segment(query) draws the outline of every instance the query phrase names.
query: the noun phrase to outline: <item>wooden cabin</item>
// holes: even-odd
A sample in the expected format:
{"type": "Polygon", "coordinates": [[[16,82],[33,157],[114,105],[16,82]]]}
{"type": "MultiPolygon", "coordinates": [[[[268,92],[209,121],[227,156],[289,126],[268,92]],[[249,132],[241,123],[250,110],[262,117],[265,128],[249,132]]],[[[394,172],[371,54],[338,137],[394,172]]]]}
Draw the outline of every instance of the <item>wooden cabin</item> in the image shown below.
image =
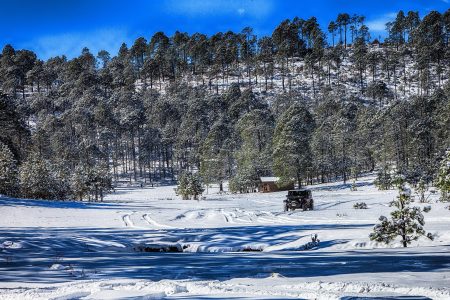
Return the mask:
{"type": "Polygon", "coordinates": [[[290,184],[281,187],[276,183],[280,180],[279,179],[278,177],[260,177],[260,182],[258,187],[258,191],[263,193],[267,193],[281,191],[289,190],[294,189],[294,183],[290,184]]]}

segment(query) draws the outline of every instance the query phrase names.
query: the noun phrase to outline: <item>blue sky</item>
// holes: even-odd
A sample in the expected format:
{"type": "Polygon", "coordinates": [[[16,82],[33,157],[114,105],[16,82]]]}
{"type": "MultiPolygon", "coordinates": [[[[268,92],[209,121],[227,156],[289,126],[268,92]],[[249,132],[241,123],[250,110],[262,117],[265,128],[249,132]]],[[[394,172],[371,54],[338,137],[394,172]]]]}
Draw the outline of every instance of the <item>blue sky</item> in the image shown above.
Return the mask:
{"type": "Polygon", "coordinates": [[[25,48],[33,50],[43,59],[62,54],[72,57],[77,56],[85,45],[95,54],[101,49],[105,49],[115,54],[121,43],[126,42],[129,46],[137,38],[143,35],[148,41],[154,32],[163,31],[170,35],[178,30],[190,33],[199,32],[210,34],[220,31],[234,30],[238,31],[247,26],[252,26],[258,35],[268,35],[280,21],[297,16],[304,18],[315,16],[324,27],[341,12],[361,14],[366,16],[366,22],[371,30],[372,37],[383,35],[385,23],[393,18],[398,10],[419,10],[421,17],[431,10],[444,11],[450,7],[450,0],[265,0],[131,0],[125,1],[101,0],[0,0],[0,47],[8,43],[18,49],[25,48]]]}

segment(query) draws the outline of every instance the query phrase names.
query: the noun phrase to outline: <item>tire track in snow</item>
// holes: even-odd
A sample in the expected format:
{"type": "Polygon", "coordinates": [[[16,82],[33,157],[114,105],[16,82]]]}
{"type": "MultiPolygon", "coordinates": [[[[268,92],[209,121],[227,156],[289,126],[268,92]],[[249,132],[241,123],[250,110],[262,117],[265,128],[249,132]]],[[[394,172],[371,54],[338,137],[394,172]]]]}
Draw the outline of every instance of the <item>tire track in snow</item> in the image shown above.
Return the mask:
{"type": "Polygon", "coordinates": [[[233,217],[231,213],[227,212],[226,212],[222,209],[221,208],[220,212],[224,217],[226,222],[229,223],[235,223],[233,217]]]}
{"type": "Polygon", "coordinates": [[[155,227],[164,228],[168,229],[169,228],[177,228],[172,226],[161,224],[157,222],[148,215],[150,214],[144,214],[142,217],[148,224],[155,227]]]}
{"type": "Polygon", "coordinates": [[[135,226],[131,219],[131,214],[127,214],[122,216],[123,224],[124,222],[125,227],[135,227],[135,226]]]}
{"type": "Polygon", "coordinates": [[[252,221],[243,219],[241,218],[235,218],[235,220],[241,223],[244,223],[249,224],[253,223],[252,221]]]}

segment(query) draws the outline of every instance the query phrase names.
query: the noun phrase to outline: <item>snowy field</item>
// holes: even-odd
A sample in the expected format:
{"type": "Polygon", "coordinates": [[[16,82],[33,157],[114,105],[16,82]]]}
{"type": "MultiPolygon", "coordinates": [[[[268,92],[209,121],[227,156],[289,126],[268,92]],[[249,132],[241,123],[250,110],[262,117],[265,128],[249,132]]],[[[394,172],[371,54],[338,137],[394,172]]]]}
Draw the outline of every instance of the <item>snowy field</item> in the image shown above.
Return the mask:
{"type": "Polygon", "coordinates": [[[211,188],[203,201],[184,201],[175,196],[174,186],[138,188],[128,187],[119,188],[102,203],[57,202],[0,198],[0,299],[291,299],[450,299],[450,212],[443,203],[436,203],[438,194],[431,195],[429,204],[412,203],[422,207],[430,205],[432,209],[425,217],[425,229],[436,236],[435,240],[420,239],[408,248],[401,248],[399,243],[388,246],[369,241],[368,236],[380,215],[390,215],[389,203],[396,195],[396,191],[378,191],[373,185],[373,177],[367,177],[357,182],[358,191],[350,191],[350,185],[336,183],[311,187],[315,201],[315,211],[283,212],[283,201],[286,193],[221,195],[211,188]],[[305,249],[316,233],[321,243],[311,249],[305,249]],[[357,210],[352,207],[357,202],[367,202],[368,210],[357,210]]]}

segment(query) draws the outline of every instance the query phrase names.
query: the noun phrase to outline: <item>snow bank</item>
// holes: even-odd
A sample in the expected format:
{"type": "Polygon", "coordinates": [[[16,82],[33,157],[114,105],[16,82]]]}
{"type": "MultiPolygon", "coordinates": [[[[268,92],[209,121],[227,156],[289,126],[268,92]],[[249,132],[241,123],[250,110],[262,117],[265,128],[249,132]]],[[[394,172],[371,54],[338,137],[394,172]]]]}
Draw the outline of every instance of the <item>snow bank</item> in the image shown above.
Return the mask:
{"type": "Polygon", "coordinates": [[[15,299],[31,299],[35,300],[44,299],[73,299],[77,298],[96,299],[140,298],[145,299],[177,299],[213,297],[222,298],[244,297],[248,299],[292,298],[311,299],[342,299],[347,296],[371,296],[400,295],[429,297],[437,300],[450,298],[450,291],[445,289],[414,287],[404,287],[392,284],[384,283],[348,282],[324,282],[320,281],[302,282],[297,278],[281,278],[274,275],[268,278],[258,279],[247,279],[224,281],[184,281],[164,280],[156,282],[140,280],[136,281],[115,281],[107,280],[87,281],[49,286],[51,287],[0,291],[0,299],[4,300],[15,299]]]}

